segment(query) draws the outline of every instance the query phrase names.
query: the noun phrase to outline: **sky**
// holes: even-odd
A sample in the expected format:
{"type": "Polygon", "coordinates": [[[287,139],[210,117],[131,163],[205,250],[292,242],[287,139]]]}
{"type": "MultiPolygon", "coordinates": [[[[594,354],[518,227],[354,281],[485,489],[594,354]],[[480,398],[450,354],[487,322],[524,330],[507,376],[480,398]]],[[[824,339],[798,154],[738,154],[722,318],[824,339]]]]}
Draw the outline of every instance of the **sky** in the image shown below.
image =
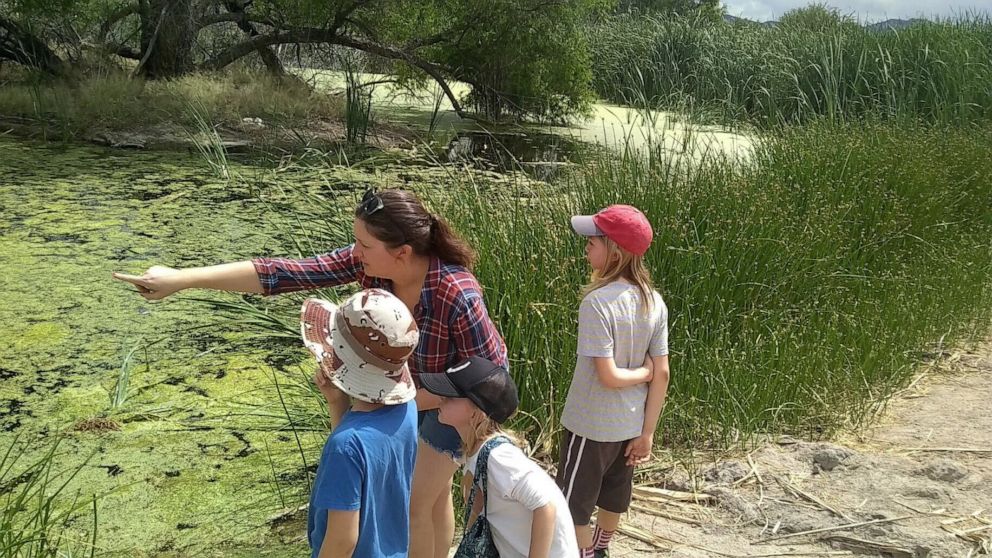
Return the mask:
{"type": "MultiPolygon", "coordinates": [[[[992,0],[816,0],[838,9],[841,13],[851,15],[863,22],[871,23],[888,19],[908,19],[914,17],[951,17],[966,12],[981,12],[992,16],[992,0]]],[[[722,0],[728,14],[758,21],[766,21],[778,19],[782,14],[792,9],[814,3],[814,0],[722,0]]]]}

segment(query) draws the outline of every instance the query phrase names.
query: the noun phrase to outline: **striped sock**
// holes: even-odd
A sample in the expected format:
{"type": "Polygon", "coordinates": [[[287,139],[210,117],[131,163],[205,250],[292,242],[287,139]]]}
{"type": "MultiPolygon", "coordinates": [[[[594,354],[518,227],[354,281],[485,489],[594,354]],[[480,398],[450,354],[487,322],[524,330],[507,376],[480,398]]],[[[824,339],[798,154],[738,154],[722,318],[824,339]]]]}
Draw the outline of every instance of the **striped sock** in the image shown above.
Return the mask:
{"type": "Polygon", "coordinates": [[[593,539],[593,549],[598,550],[603,550],[607,549],[610,541],[615,532],[616,531],[608,531],[601,528],[597,525],[594,532],[593,539]]]}
{"type": "Polygon", "coordinates": [[[587,548],[579,548],[579,558],[595,558],[595,551],[593,547],[587,548]]]}

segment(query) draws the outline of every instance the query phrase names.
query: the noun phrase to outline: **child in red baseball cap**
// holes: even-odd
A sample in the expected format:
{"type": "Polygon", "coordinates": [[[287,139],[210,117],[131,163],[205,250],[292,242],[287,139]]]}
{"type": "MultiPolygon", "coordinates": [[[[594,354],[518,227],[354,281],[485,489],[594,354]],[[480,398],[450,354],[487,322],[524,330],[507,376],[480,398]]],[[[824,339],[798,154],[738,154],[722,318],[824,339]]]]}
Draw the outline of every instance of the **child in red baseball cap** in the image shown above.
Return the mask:
{"type": "Polygon", "coordinates": [[[576,233],[587,238],[586,257],[592,269],[591,283],[585,287],[579,313],[577,361],[562,416],[563,435],[556,481],[565,495],[574,522],[580,558],[606,556],[608,544],[630,502],[634,466],[648,461],[669,381],[667,308],[660,294],[655,291],[643,258],[653,239],[652,227],[642,212],[630,205],[612,205],[592,215],[572,216],[571,223],[576,233]],[[595,531],[589,521],[598,507],[595,531]]]}

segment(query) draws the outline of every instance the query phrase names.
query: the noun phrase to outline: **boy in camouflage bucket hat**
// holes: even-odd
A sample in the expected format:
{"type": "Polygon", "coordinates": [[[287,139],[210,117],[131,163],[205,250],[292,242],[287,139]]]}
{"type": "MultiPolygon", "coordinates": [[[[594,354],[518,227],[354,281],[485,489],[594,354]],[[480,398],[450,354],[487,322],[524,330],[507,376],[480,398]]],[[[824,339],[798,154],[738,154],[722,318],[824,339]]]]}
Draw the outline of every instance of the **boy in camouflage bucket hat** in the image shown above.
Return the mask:
{"type": "Polygon", "coordinates": [[[315,382],[327,400],[332,420],[333,430],[324,447],[310,499],[308,518],[308,535],[313,558],[321,554],[335,555],[407,557],[409,543],[409,511],[411,484],[417,448],[417,416],[414,398],[416,391],[406,363],[419,338],[415,321],[407,306],[392,294],[380,289],[368,289],[351,296],[341,306],[319,299],[306,299],[301,310],[301,333],[304,343],[318,361],[315,382]]]}

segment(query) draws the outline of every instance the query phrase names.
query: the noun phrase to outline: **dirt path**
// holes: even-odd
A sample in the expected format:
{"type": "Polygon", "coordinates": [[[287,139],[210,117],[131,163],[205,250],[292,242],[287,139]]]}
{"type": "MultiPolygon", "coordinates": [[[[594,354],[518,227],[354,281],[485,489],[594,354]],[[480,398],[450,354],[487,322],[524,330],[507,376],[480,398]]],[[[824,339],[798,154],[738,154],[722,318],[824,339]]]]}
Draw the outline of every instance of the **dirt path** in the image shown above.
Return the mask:
{"type": "MultiPolygon", "coordinates": [[[[695,486],[710,500],[703,504],[673,501],[671,495],[655,495],[655,501],[634,499],[641,511],[634,512],[626,524],[636,528],[612,544],[611,557],[673,556],[681,558],[719,556],[819,556],[966,557],[992,552],[992,338],[970,351],[942,355],[929,368],[931,372],[892,401],[884,418],[862,439],[842,439],[834,443],[810,443],[784,438],[737,460],[722,461],[701,469],[695,486]],[[832,527],[857,523],[869,524],[840,531],[832,527]],[[633,537],[654,539],[654,545],[633,537]]],[[[680,482],[674,481],[671,487],[689,491],[688,475],[680,482]]]]}

